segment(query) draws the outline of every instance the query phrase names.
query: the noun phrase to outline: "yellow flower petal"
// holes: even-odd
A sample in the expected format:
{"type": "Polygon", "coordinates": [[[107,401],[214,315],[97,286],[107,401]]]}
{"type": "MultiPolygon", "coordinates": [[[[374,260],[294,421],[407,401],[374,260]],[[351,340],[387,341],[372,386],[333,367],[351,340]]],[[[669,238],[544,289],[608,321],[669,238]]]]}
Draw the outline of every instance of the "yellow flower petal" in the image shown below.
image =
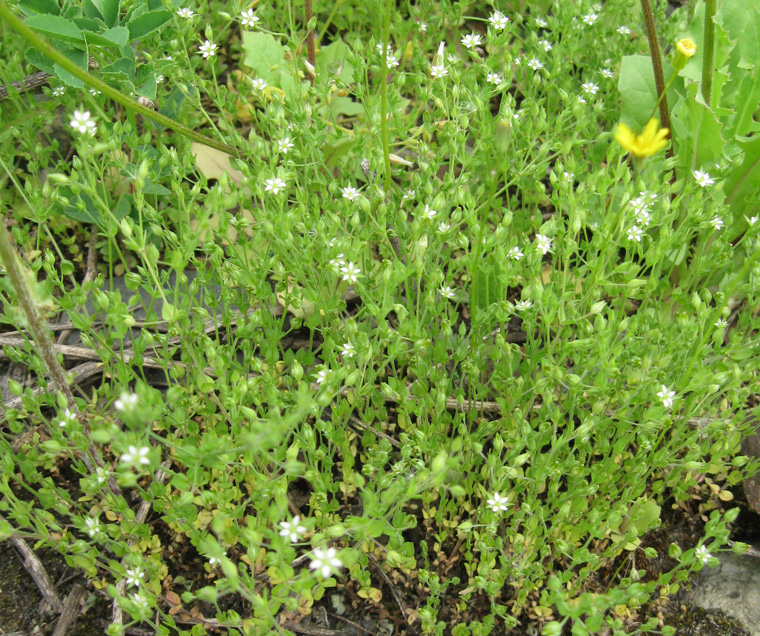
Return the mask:
{"type": "Polygon", "coordinates": [[[622,147],[637,158],[642,159],[651,156],[667,145],[667,137],[669,133],[669,128],[658,129],[660,123],[655,119],[651,119],[647,124],[640,135],[635,135],[629,127],[622,123],[618,124],[618,131],[615,137],[622,147]]]}

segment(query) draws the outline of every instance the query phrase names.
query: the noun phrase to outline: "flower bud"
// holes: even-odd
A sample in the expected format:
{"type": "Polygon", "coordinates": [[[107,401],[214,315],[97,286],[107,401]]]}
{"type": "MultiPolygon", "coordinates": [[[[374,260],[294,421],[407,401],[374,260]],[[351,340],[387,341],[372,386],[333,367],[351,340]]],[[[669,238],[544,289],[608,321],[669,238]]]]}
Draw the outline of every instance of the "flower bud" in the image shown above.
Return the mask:
{"type": "Polygon", "coordinates": [[[676,44],[677,53],[673,63],[673,66],[676,71],[682,70],[685,66],[689,58],[695,55],[697,47],[695,42],[690,38],[684,38],[679,40],[676,44]]]}

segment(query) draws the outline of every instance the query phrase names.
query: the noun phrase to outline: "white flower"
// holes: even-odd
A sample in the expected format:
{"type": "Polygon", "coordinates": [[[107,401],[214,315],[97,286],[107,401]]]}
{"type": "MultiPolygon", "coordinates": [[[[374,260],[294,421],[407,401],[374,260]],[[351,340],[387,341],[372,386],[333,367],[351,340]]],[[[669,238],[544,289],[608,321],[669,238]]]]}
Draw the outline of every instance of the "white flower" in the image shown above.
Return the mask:
{"type": "Polygon", "coordinates": [[[415,197],[415,190],[411,189],[407,189],[403,195],[402,196],[402,203],[408,199],[411,199],[415,197]]]}
{"type": "Polygon", "coordinates": [[[643,234],[643,230],[635,224],[634,226],[628,229],[627,233],[627,237],[630,242],[634,240],[637,242],[641,242],[641,238],[643,234]]]}
{"type": "Polygon", "coordinates": [[[582,83],[582,87],[585,93],[589,94],[594,95],[598,92],[599,88],[597,85],[591,82],[582,83]]]}
{"type": "Polygon", "coordinates": [[[431,69],[430,73],[432,78],[439,78],[443,77],[448,74],[448,70],[444,67],[443,63],[438,65],[431,65],[431,69]]]}
{"type": "Polygon", "coordinates": [[[548,25],[547,21],[545,19],[538,17],[535,18],[535,23],[538,27],[542,28],[546,28],[548,25]]]}
{"type": "Polygon", "coordinates": [[[704,545],[699,545],[695,550],[695,555],[698,559],[702,561],[703,564],[707,564],[712,556],[704,545]]]}
{"type": "Polygon", "coordinates": [[[132,595],[132,601],[138,605],[142,606],[144,608],[149,608],[149,603],[147,597],[141,592],[132,595]]]}
{"type": "Polygon", "coordinates": [[[424,210],[423,215],[426,219],[431,220],[437,215],[437,211],[431,208],[430,207],[430,206],[426,204],[424,210]]]}
{"type": "Polygon", "coordinates": [[[351,262],[347,262],[340,270],[343,275],[342,280],[346,281],[352,284],[355,284],[361,271],[355,264],[351,262]]]}
{"type": "Polygon", "coordinates": [[[651,216],[649,212],[645,210],[641,210],[636,214],[638,223],[645,226],[649,226],[650,220],[651,220],[651,216]]]}
{"type": "Polygon", "coordinates": [[[574,173],[572,172],[567,171],[563,171],[563,176],[569,181],[573,181],[574,179],[574,173]]]}
{"type": "Polygon", "coordinates": [[[518,262],[523,256],[523,252],[521,251],[519,246],[513,246],[509,251],[507,255],[509,259],[510,258],[518,262]]]}
{"type": "Polygon", "coordinates": [[[613,71],[610,70],[605,68],[600,71],[600,74],[604,77],[608,79],[613,79],[614,75],[613,71]]]}
{"type": "Polygon", "coordinates": [[[88,134],[93,135],[95,134],[96,126],[95,121],[93,120],[89,111],[85,111],[75,110],[69,125],[75,130],[81,134],[88,134]]]}
{"type": "Polygon", "coordinates": [[[149,456],[150,448],[146,446],[138,448],[130,445],[127,453],[124,453],[121,457],[121,461],[126,464],[134,465],[138,464],[143,465],[148,465],[150,462],[149,456]]]}
{"type": "Polygon", "coordinates": [[[265,180],[265,192],[271,192],[275,195],[279,194],[280,190],[284,189],[287,185],[285,181],[278,177],[276,177],[265,180]]]}
{"type": "Polygon", "coordinates": [[[420,22],[419,25],[419,30],[424,33],[425,32],[427,32],[427,24],[424,22],[420,22]]]}
{"type": "Polygon", "coordinates": [[[398,67],[400,61],[398,57],[393,53],[389,53],[386,59],[386,64],[388,69],[391,70],[398,67]]]}
{"type": "Polygon", "coordinates": [[[98,90],[93,88],[88,89],[88,91],[91,95],[96,96],[98,96],[102,94],[101,91],[98,90]]]}
{"type": "Polygon", "coordinates": [[[439,291],[442,296],[447,299],[454,299],[455,294],[453,288],[449,286],[442,286],[439,291]]]}
{"type": "Polygon", "coordinates": [[[267,83],[262,79],[255,79],[253,80],[252,81],[252,87],[255,89],[259,90],[263,90],[267,87],[267,83]]]}
{"type": "Polygon", "coordinates": [[[748,218],[746,216],[745,218],[750,226],[753,226],[758,221],[758,217],[757,216],[753,216],[748,218]]]}
{"type": "Polygon", "coordinates": [[[359,191],[353,186],[342,188],[342,194],[343,198],[347,199],[350,201],[354,201],[361,196],[359,191]]]}
{"type": "Polygon", "coordinates": [[[67,424],[72,423],[76,420],[76,416],[71,410],[67,408],[64,412],[59,423],[59,428],[64,428],[67,424]]]}
{"type": "Polygon", "coordinates": [[[131,393],[124,391],[120,393],[120,397],[114,402],[114,406],[118,412],[131,412],[137,407],[139,396],[135,393],[131,393]]]}
{"type": "Polygon", "coordinates": [[[52,91],[52,95],[56,97],[59,97],[63,95],[65,91],[65,87],[61,86],[57,86],[59,87],[55,87],[52,91]]]}
{"type": "Polygon", "coordinates": [[[283,537],[288,537],[292,543],[296,543],[306,531],[306,528],[302,525],[300,525],[300,516],[296,514],[291,521],[280,522],[281,529],[279,535],[283,537]]]}
{"type": "Polygon", "coordinates": [[[441,222],[438,227],[437,231],[442,234],[447,232],[450,228],[451,227],[449,223],[445,222],[441,222]]]}
{"type": "Polygon", "coordinates": [[[655,395],[662,399],[664,407],[668,409],[672,407],[676,395],[675,391],[669,390],[665,385],[661,385],[661,390],[655,395]]]}
{"type": "Polygon", "coordinates": [[[552,247],[552,239],[546,236],[539,234],[535,235],[536,243],[536,248],[544,255],[551,251],[552,247]]]}
{"type": "Polygon", "coordinates": [[[98,519],[94,518],[87,518],[85,521],[85,525],[88,533],[91,538],[96,538],[102,534],[102,528],[98,519]]]}
{"type": "Polygon", "coordinates": [[[293,148],[294,144],[290,141],[289,137],[286,137],[278,142],[278,150],[283,154],[287,154],[289,150],[293,148]]]}
{"type": "Polygon", "coordinates": [[[531,308],[533,303],[529,300],[520,300],[522,301],[517,301],[515,304],[515,310],[518,311],[524,311],[531,308]]]}
{"type": "Polygon", "coordinates": [[[714,324],[714,326],[718,329],[723,330],[727,327],[728,323],[725,319],[722,318],[717,320],[714,324]]]}
{"type": "Polygon", "coordinates": [[[213,556],[209,557],[209,565],[214,566],[219,563],[220,563],[223,558],[225,558],[226,554],[222,553],[221,555],[217,557],[213,557],[213,556]]]}
{"type": "Polygon", "coordinates": [[[709,223],[713,226],[715,230],[719,230],[724,226],[724,222],[720,217],[716,216],[711,219],[709,223]]]}
{"type": "Polygon", "coordinates": [[[345,261],[343,253],[339,253],[337,256],[329,261],[329,265],[337,272],[339,272],[341,267],[345,265],[346,261],[345,261]]]}
{"type": "Polygon", "coordinates": [[[582,19],[584,23],[590,26],[594,24],[598,19],[598,15],[597,14],[592,12],[583,16],[583,19],[582,19]]]}
{"type": "Polygon", "coordinates": [[[466,48],[470,49],[476,46],[480,46],[482,41],[482,37],[478,34],[469,34],[462,37],[461,42],[466,48]]]}
{"type": "Polygon", "coordinates": [[[714,180],[710,176],[708,172],[698,170],[694,170],[693,175],[699,186],[703,187],[703,188],[714,184],[714,180]]]}
{"type": "Polygon", "coordinates": [[[105,484],[108,479],[108,472],[104,468],[98,467],[96,470],[96,480],[100,485],[105,484]]]}
{"type": "Polygon", "coordinates": [[[163,82],[165,78],[164,75],[160,74],[156,74],[155,79],[157,84],[163,82]]]}
{"type": "Polygon", "coordinates": [[[317,372],[317,376],[315,382],[320,385],[329,379],[330,373],[329,369],[324,368],[317,372]]]}
{"type": "Polygon", "coordinates": [[[177,11],[177,15],[182,18],[187,19],[193,18],[195,14],[191,9],[187,8],[181,8],[177,11]]]}
{"type": "MultiPolygon", "coordinates": [[[[383,47],[382,43],[377,43],[376,47],[380,55],[382,56],[383,52],[383,47]]],[[[392,53],[392,47],[389,43],[386,48],[387,54],[389,57],[392,53]]]]}
{"type": "Polygon", "coordinates": [[[487,78],[487,82],[495,85],[499,85],[503,81],[501,76],[497,73],[488,73],[487,78]]]}
{"type": "Polygon", "coordinates": [[[539,70],[544,68],[542,64],[538,59],[534,58],[533,58],[528,61],[528,66],[534,70],[535,71],[539,70]]]}
{"type": "Polygon", "coordinates": [[[487,505],[491,508],[493,512],[502,512],[507,510],[508,505],[510,505],[507,497],[502,497],[499,492],[495,492],[492,497],[487,500],[487,505]]]}
{"type": "Polygon", "coordinates": [[[199,46],[199,51],[203,56],[205,58],[214,57],[218,48],[218,45],[206,39],[203,44],[199,46]]]}
{"type": "Polygon", "coordinates": [[[492,27],[497,31],[501,31],[505,29],[510,19],[505,16],[505,15],[498,11],[496,11],[490,16],[489,21],[492,27]]]}
{"type": "Polygon", "coordinates": [[[341,351],[341,356],[347,358],[352,358],[355,356],[356,352],[355,348],[353,344],[348,342],[342,346],[341,351]]]}
{"type": "Polygon", "coordinates": [[[538,40],[538,44],[544,48],[545,52],[547,52],[551,51],[552,47],[552,45],[549,41],[545,39],[538,40]]]}
{"type": "Polygon", "coordinates": [[[617,33],[618,33],[622,35],[628,35],[632,34],[630,28],[624,25],[619,27],[618,26],[617,33]]]}
{"type": "Polygon", "coordinates": [[[254,28],[261,18],[255,15],[253,9],[250,8],[245,11],[241,12],[241,25],[249,27],[254,28]]]}
{"type": "Polygon", "coordinates": [[[126,582],[127,586],[133,585],[135,586],[139,586],[140,582],[144,577],[144,573],[142,571],[138,566],[133,569],[127,569],[125,573],[126,577],[126,582]]]}
{"type": "Polygon", "coordinates": [[[326,578],[344,566],[338,557],[337,559],[337,551],[333,548],[324,549],[320,548],[315,548],[313,552],[313,558],[310,564],[310,569],[320,572],[323,577],[326,578]]]}

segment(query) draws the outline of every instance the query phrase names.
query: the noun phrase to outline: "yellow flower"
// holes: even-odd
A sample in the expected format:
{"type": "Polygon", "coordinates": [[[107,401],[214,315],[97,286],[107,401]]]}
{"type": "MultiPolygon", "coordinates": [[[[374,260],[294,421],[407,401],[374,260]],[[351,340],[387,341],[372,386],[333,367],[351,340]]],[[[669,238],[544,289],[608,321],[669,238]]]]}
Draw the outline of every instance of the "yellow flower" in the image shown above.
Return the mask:
{"type": "Polygon", "coordinates": [[[618,128],[615,138],[623,148],[633,155],[635,159],[642,160],[654,154],[667,145],[667,137],[669,133],[669,129],[665,128],[659,129],[659,122],[654,118],[649,120],[643,131],[640,135],[635,135],[633,131],[626,125],[622,123],[618,124],[618,128]]]}
{"type": "Polygon", "coordinates": [[[690,38],[684,38],[679,40],[676,44],[677,51],[681,54],[688,58],[692,57],[696,53],[697,47],[695,42],[690,38]]]}

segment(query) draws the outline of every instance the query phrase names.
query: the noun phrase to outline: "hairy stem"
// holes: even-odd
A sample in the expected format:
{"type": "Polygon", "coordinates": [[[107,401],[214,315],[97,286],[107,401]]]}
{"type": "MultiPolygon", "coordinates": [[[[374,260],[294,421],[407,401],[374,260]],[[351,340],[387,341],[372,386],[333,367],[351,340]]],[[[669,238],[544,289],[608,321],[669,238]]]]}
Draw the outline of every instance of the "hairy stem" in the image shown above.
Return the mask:
{"type": "MultiPolygon", "coordinates": [[[[642,11],[645,19],[645,24],[655,80],[656,90],[659,100],[659,107],[661,127],[670,129],[671,140],[673,137],[673,133],[670,121],[669,110],[667,99],[660,49],[657,37],[655,22],[650,0],[641,0],[642,11]]],[[[668,150],[668,157],[673,156],[673,149],[672,143],[668,150]]]]}
{"type": "Polygon", "coordinates": [[[383,151],[385,172],[385,190],[386,196],[390,193],[391,183],[391,171],[388,134],[388,102],[387,89],[388,69],[387,60],[390,32],[391,0],[385,0],[383,14],[383,28],[382,37],[383,49],[381,65],[381,138],[383,151]]]}
{"type": "Polygon", "coordinates": [[[705,7],[704,38],[703,64],[702,71],[702,84],[701,88],[704,101],[711,108],[711,104],[713,69],[714,43],[714,36],[715,30],[713,20],[716,9],[716,0],[706,0],[705,7]]]}
{"type": "MultiPolygon", "coordinates": [[[[306,36],[307,46],[307,55],[308,61],[312,68],[315,68],[315,54],[314,35],[314,31],[308,26],[313,17],[312,0],[305,0],[305,19],[308,31],[306,36]]],[[[313,85],[314,79],[312,74],[309,74],[310,81],[313,85]]]]}

